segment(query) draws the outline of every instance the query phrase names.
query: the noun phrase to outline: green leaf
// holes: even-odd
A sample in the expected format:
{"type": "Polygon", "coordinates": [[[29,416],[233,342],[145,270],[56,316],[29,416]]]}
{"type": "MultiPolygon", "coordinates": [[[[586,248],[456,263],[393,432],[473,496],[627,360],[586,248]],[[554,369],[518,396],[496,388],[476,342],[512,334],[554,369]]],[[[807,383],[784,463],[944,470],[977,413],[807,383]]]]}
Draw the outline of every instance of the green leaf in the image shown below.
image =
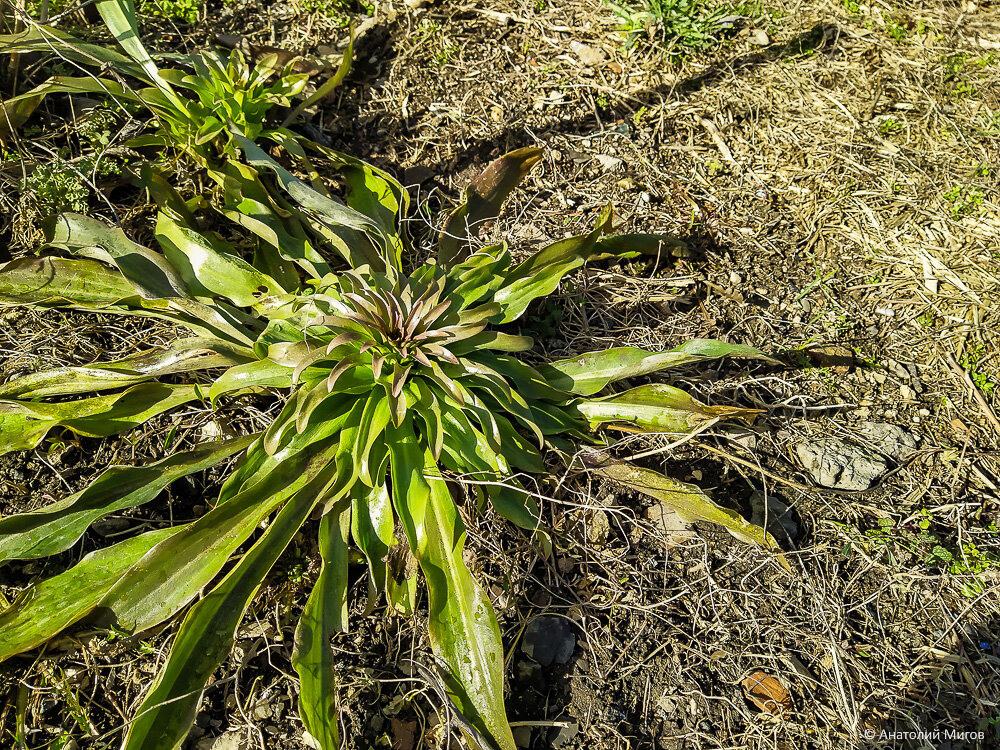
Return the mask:
{"type": "Polygon", "coordinates": [[[498,215],[505,200],[537,163],[541,160],[542,150],[534,147],[525,147],[508,153],[493,162],[473,180],[465,192],[465,201],[451,214],[439,239],[438,261],[445,267],[464,259],[464,255],[473,237],[477,236],[484,222],[494,219],[498,215]]]}
{"type": "Polygon", "coordinates": [[[90,66],[102,63],[110,64],[117,71],[144,81],[144,74],[142,68],[134,63],[129,57],[106,45],[85,42],[58,28],[33,22],[28,28],[21,32],[11,35],[0,35],[0,48],[5,53],[54,52],[74,62],[90,66]]]}
{"type": "Polygon", "coordinates": [[[151,501],[167,486],[177,479],[208,468],[245,449],[256,437],[251,435],[221,442],[202,445],[193,450],[177,454],[146,466],[109,468],[84,489],[62,500],[33,511],[0,518],[0,565],[9,560],[41,558],[61,552],[71,547],[93,522],[107,515],[151,501]]]}
{"type": "Polygon", "coordinates": [[[662,384],[654,384],[636,388],[617,395],[598,400],[582,400],[576,403],[576,407],[590,422],[593,429],[611,423],[623,424],[654,432],[688,433],[710,421],[717,421],[737,418],[749,420],[760,414],[760,410],[726,406],[706,406],[680,389],[662,384]]]}
{"type": "Polygon", "coordinates": [[[37,583],[22,592],[11,606],[0,613],[0,662],[12,656],[43,644],[67,627],[89,614],[106,593],[132,565],[154,546],[177,532],[180,528],[168,528],[146,533],[89,554],[67,571],[37,583]]]}
{"type": "Polygon", "coordinates": [[[321,750],[339,750],[338,712],[333,652],[329,642],[332,632],[347,632],[347,599],[349,538],[351,526],[351,506],[347,505],[342,509],[335,509],[324,515],[320,523],[319,542],[322,565],[320,574],[304,608],[296,630],[292,664],[300,678],[299,712],[306,729],[318,743],[321,750]]]}
{"type": "Polygon", "coordinates": [[[186,525],[182,531],[154,548],[130,570],[100,603],[101,623],[136,632],[142,631],[167,619],[191,601],[215,576],[234,552],[273,511],[290,497],[315,481],[326,481],[337,444],[336,437],[328,439],[288,457],[271,472],[226,502],[221,503],[200,518],[186,525]]]}
{"type": "Polygon", "coordinates": [[[426,483],[422,480],[423,462],[423,450],[414,431],[412,417],[408,416],[399,427],[391,428],[387,431],[386,442],[389,449],[393,507],[402,525],[411,549],[415,552],[418,540],[417,527],[422,524],[427,502],[426,483]]]}
{"type": "Polygon", "coordinates": [[[389,401],[384,392],[379,389],[375,389],[366,401],[365,406],[358,429],[357,437],[353,440],[353,451],[352,460],[360,480],[369,487],[380,481],[379,477],[373,477],[369,461],[369,455],[375,442],[381,438],[390,421],[390,408],[389,401]]]}
{"type": "Polygon", "coordinates": [[[227,393],[255,388],[286,388],[292,386],[292,368],[276,363],[270,360],[264,359],[246,363],[232,367],[215,380],[209,390],[208,395],[213,407],[217,402],[218,398],[227,393]]]}
{"type": "Polygon", "coordinates": [[[373,592],[384,593],[387,585],[386,557],[389,553],[389,548],[397,543],[394,536],[394,517],[389,493],[385,486],[385,476],[381,482],[370,488],[360,483],[355,484],[351,491],[351,533],[355,543],[367,560],[370,588],[373,592]]]}
{"type": "MultiPolygon", "coordinates": [[[[113,100],[121,100],[126,102],[143,103],[140,98],[117,82],[109,79],[93,77],[82,78],[58,76],[53,77],[27,92],[0,102],[0,139],[5,140],[25,122],[48,94],[56,93],[83,94],[95,94],[109,97],[113,100]]],[[[0,49],[4,48],[0,40],[0,49]]],[[[47,47],[46,52],[52,51],[47,47]]]]}
{"type": "Polygon", "coordinates": [[[234,138],[240,145],[248,162],[258,169],[266,169],[273,172],[286,192],[314,220],[312,228],[322,234],[342,257],[355,269],[368,264],[375,270],[384,270],[391,244],[374,221],[361,213],[318,192],[294,176],[251,141],[240,134],[234,133],[234,138]]]}
{"type": "Polygon", "coordinates": [[[346,199],[347,205],[375,221],[393,248],[392,259],[394,267],[401,268],[402,257],[409,249],[402,233],[400,219],[407,214],[409,206],[409,195],[396,180],[387,173],[363,161],[310,141],[307,145],[325,156],[343,176],[346,184],[346,199]]]}
{"type": "Polygon", "coordinates": [[[190,296],[183,281],[177,271],[164,256],[130,241],[121,228],[109,226],[96,219],[77,214],[65,213],[57,216],[48,221],[45,228],[49,245],[66,248],[79,254],[93,254],[97,259],[116,266],[143,296],[149,299],[158,299],[190,296]]]}
{"type": "Polygon", "coordinates": [[[493,298],[505,308],[499,323],[508,323],[521,316],[532,300],[552,293],[566,274],[582,265],[597,252],[599,238],[610,229],[612,221],[611,207],[607,206],[600,213],[594,231],[589,234],[560,240],[546,247],[514,268],[493,298]]]}
{"type": "Polygon", "coordinates": [[[222,296],[240,307],[253,307],[261,297],[283,294],[287,291],[274,280],[231,252],[217,249],[206,237],[176,222],[162,211],[158,216],[155,235],[165,255],[173,267],[177,269],[186,285],[198,295],[208,297],[222,296]]]}
{"type": "Polygon", "coordinates": [[[354,40],[354,30],[352,25],[350,32],[349,41],[337,70],[322,84],[317,88],[315,92],[305,99],[293,110],[287,115],[282,125],[286,127],[292,122],[307,108],[329,96],[343,81],[350,70],[353,56],[354,40]]]}
{"type": "Polygon", "coordinates": [[[146,694],[126,737],[122,750],[179,750],[191,727],[208,679],[227,657],[233,646],[236,629],[269,570],[305,521],[321,496],[326,483],[325,477],[319,477],[287,502],[260,538],[218,585],[190,610],[182,623],[163,668],[146,694]]]}
{"type": "Polygon", "coordinates": [[[0,399],[0,454],[10,451],[32,449],[38,445],[51,428],[60,426],[87,437],[106,437],[130,430],[159,414],[200,397],[198,387],[155,383],[143,383],[132,387],[124,392],[61,403],[49,403],[4,399],[0,399]]]}
{"type": "Polygon", "coordinates": [[[734,357],[760,359],[770,362],[776,362],[755,348],[706,339],[694,339],[668,351],[652,352],[632,347],[624,347],[589,353],[540,366],[538,370],[553,386],[561,390],[584,396],[588,396],[600,391],[609,384],[625,378],[634,377],[710,359],[725,357],[734,357]]]}
{"type": "Polygon", "coordinates": [[[218,342],[197,337],[173,341],[167,349],[141,352],[119,360],[91,365],[56,368],[19,377],[0,385],[0,398],[34,399],[55,396],[74,395],[124,387],[165,375],[236,365],[241,361],[238,350],[220,346],[218,342]]]}
{"type": "Polygon", "coordinates": [[[499,245],[483,248],[470,255],[461,262],[451,266],[445,280],[444,298],[461,300],[460,310],[471,306],[499,288],[503,283],[511,261],[506,242],[499,245]]]}
{"type": "Polygon", "coordinates": [[[218,209],[226,217],[251,231],[283,259],[299,266],[312,278],[319,279],[332,272],[329,265],[307,240],[300,218],[301,214],[293,207],[270,194],[260,180],[257,172],[250,167],[233,161],[228,161],[223,165],[221,173],[209,168],[207,173],[225,190],[225,206],[218,209]]]}
{"type": "Polygon", "coordinates": [[[681,240],[666,235],[646,234],[638,234],[612,235],[602,237],[598,242],[598,251],[603,255],[615,258],[633,258],[642,255],[647,255],[664,258],[675,257],[691,257],[691,252],[687,244],[681,240]]]}
{"type": "MultiPolygon", "coordinates": [[[[505,712],[503,699],[504,657],[498,623],[489,598],[471,575],[463,559],[465,530],[448,488],[433,457],[427,450],[423,457],[422,471],[414,474],[415,483],[408,488],[409,497],[417,494],[424,498],[425,510],[420,521],[414,520],[417,542],[414,552],[427,583],[429,601],[428,614],[431,645],[436,654],[449,666],[450,674],[445,678],[449,693],[466,720],[503,750],[514,750],[515,746],[505,712]]],[[[396,498],[397,508],[408,504],[396,498]]]]}
{"type": "MultiPolygon", "coordinates": [[[[671,479],[653,470],[636,466],[623,462],[614,461],[599,465],[589,470],[595,474],[618,482],[636,491],[653,498],[675,510],[682,519],[688,522],[706,521],[720,525],[741,541],[756,544],[773,551],[780,551],[778,544],[764,529],[747,521],[735,511],[718,506],[697,486],[671,479]]],[[[779,562],[788,570],[788,562],[780,555],[779,562]]]]}
{"type": "Polygon", "coordinates": [[[179,111],[187,111],[183,103],[164,80],[160,78],[158,69],[139,39],[134,6],[131,0],[99,0],[96,4],[97,9],[108,28],[126,53],[142,67],[146,79],[156,85],[171,102],[175,104],[179,111]]]}
{"type": "Polygon", "coordinates": [[[133,285],[118,272],[97,261],[45,257],[16,259],[0,266],[0,303],[13,304],[34,304],[44,306],[78,306],[88,309],[97,309],[113,305],[127,299],[136,297],[137,293],[133,285]]]}

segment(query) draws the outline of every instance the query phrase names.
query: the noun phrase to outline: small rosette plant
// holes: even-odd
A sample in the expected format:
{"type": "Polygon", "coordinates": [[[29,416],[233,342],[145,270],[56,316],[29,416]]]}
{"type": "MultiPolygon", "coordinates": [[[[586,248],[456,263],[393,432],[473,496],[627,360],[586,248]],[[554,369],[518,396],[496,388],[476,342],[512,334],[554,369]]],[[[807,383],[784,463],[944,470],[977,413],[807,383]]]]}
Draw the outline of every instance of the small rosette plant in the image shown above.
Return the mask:
{"type": "MultiPolygon", "coordinates": [[[[465,530],[459,505],[471,514],[488,502],[505,519],[542,536],[538,506],[522,479],[545,472],[545,459],[570,461],[577,444],[605,444],[605,428],[688,434],[718,420],[753,418],[754,410],[703,404],[677,388],[657,383],[616,391],[615,382],[712,357],[763,357],[747,347],[697,339],[664,353],[619,347],[533,367],[517,356],[532,349],[533,340],[503,329],[588,260],[657,250],[672,241],[653,235],[611,236],[611,209],[602,210],[592,232],[553,243],[517,263],[505,244],[476,248],[472,237],[540,158],[539,149],[521,149],[499,159],[475,180],[441,234],[437,256],[407,269],[413,250],[401,229],[407,194],[386,173],[330,152],[348,186],[344,204],[297,179],[241,134],[232,135],[259,178],[270,171],[285,199],[314,230],[311,243],[276,240],[277,217],[255,202],[235,203],[226,213],[246,230],[255,253],[193,228],[182,203],[162,208],[155,230],[158,249],[144,248],[96,219],[65,214],[50,224],[50,255],[13,260],[0,268],[0,303],[148,316],[173,322],[185,335],[168,345],[119,360],[37,372],[0,384],[0,451],[32,449],[54,429],[97,438],[116,435],[186,404],[216,404],[246,393],[284,393],[284,406],[262,433],[199,444],[146,466],[110,468],[79,493],[37,510],[0,519],[0,562],[43,558],[72,548],[95,520],[151,501],[174,480],[231,459],[236,461],[210,509],[195,520],[145,532],[91,553],[68,570],[31,586],[0,617],[0,660],[36,648],[77,622],[139,632],[183,614],[167,660],[135,712],[124,742],[126,750],[179,748],[192,723],[208,678],[227,658],[238,626],[271,567],[310,518],[316,518],[321,569],[297,626],[293,664],[301,680],[300,711],[305,727],[323,750],[339,749],[335,675],[330,635],[348,628],[349,550],[357,548],[366,562],[370,599],[383,595],[398,612],[417,612],[418,573],[426,584],[429,640],[466,734],[482,747],[515,748],[503,703],[504,653],[495,609],[463,561],[465,530]]],[[[596,471],[672,503],[687,518],[718,522],[742,539],[773,547],[770,537],[692,487],[639,467],[607,462],[596,471]]]]}

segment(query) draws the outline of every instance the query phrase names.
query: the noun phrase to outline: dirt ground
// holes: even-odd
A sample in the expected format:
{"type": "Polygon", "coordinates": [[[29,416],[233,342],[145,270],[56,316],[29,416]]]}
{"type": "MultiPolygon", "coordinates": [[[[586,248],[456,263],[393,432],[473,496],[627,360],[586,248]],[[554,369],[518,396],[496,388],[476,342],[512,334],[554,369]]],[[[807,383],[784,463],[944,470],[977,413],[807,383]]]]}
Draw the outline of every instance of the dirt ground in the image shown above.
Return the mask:
{"type": "MultiPolygon", "coordinates": [[[[1000,748],[1000,53],[1000,6],[993,2],[744,2],[737,27],[718,47],[675,60],[644,38],[626,50],[615,14],[595,1],[533,0],[471,4],[393,0],[363,24],[355,67],[335,103],[317,114],[312,124],[331,144],[394,172],[413,192],[413,233],[423,235],[472,176],[495,156],[522,145],[545,146],[545,158],[492,231],[518,253],[590,226],[601,206],[613,202],[623,231],[666,231],[688,242],[688,256],[587,267],[562,286],[554,304],[535,308],[523,326],[539,339],[538,356],[557,357],[612,346],[670,347],[695,337],[718,338],[788,355],[789,367],[724,364],[679,371],[670,378],[707,401],[764,408],[752,435],[717,432],[666,450],[667,440],[628,438],[617,450],[700,487],[749,518],[762,496],[790,508],[783,540],[792,572],[714,528],[699,526],[696,536],[669,535],[642,499],[582,475],[558,471],[539,489],[557,544],[552,558],[540,556],[529,538],[491,516],[466,515],[473,569],[492,594],[508,652],[508,710],[522,747],[609,750],[712,748],[1000,748]],[[866,491],[819,487],[800,450],[832,439],[860,455],[880,455],[885,468],[866,491]],[[576,644],[568,661],[540,667],[523,653],[523,638],[533,619],[552,615],[568,623],[576,644]],[[745,684],[773,677],[787,708],[756,705],[745,684]],[[913,439],[902,451],[870,424],[893,425],[913,439]]],[[[0,667],[0,746],[9,748],[19,725],[29,748],[117,748],[126,721],[169,646],[174,626],[133,638],[84,633],[0,667]]],[[[290,657],[293,628],[317,570],[307,533],[271,576],[227,666],[214,677],[188,748],[302,748],[290,657]]],[[[349,632],[336,638],[347,748],[447,748],[435,693],[406,662],[429,659],[422,617],[364,616],[360,585],[349,632]]],[[[196,410],[155,421],[128,441],[90,441],[0,460],[0,514],[26,509],[80,487],[112,460],[150,460],[170,427],[192,442],[214,422],[253,420],[276,405],[264,399],[219,416],[196,410]]],[[[0,378],[44,364],[94,361],[141,338],[154,345],[162,329],[90,317],[65,315],[0,311],[0,378]]],[[[196,48],[220,29],[315,56],[342,48],[347,36],[321,4],[235,2],[209,5],[205,24],[157,33],[162,48],[196,48]]],[[[39,573],[51,573],[146,520],[193,517],[217,487],[217,474],[193,479],[153,505],[107,521],[59,559],[5,568],[0,592],[7,595],[39,573]]]]}

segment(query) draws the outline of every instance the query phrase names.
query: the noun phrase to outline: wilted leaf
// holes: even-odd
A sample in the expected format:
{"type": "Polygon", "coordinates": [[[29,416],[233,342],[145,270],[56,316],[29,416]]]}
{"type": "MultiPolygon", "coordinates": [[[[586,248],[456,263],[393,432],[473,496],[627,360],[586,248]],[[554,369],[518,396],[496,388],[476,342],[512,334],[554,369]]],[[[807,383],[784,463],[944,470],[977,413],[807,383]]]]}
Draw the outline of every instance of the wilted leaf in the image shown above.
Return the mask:
{"type": "Polygon", "coordinates": [[[746,695],[761,711],[779,716],[787,716],[793,709],[792,697],[788,690],[774,677],[761,670],[756,670],[746,679],[742,683],[746,695]]]}
{"type": "MultiPolygon", "coordinates": [[[[697,486],[671,479],[658,472],[619,461],[598,460],[597,465],[590,469],[595,474],[616,481],[633,490],[651,497],[672,508],[687,522],[706,521],[720,525],[741,541],[756,544],[773,551],[781,550],[776,542],[765,530],[748,522],[736,512],[717,505],[697,486]]],[[[788,570],[788,564],[780,555],[778,561],[788,570]]]]}
{"type": "Polygon", "coordinates": [[[465,192],[465,202],[450,215],[439,241],[438,261],[446,266],[462,259],[472,237],[476,236],[483,223],[497,217],[505,200],[530,171],[541,160],[542,150],[534,147],[526,147],[508,153],[493,162],[475,178],[465,192]]]}
{"type": "Polygon", "coordinates": [[[635,388],[617,395],[598,400],[586,400],[577,402],[576,407],[591,423],[592,427],[597,428],[603,425],[625,425],[645,431],[656,432],[687,433],[710,421],[740,418],[752,420],[761,410],[724,406],[709,406],[701,403],[682,390],[663,384],[654,384],[635,388]]]}

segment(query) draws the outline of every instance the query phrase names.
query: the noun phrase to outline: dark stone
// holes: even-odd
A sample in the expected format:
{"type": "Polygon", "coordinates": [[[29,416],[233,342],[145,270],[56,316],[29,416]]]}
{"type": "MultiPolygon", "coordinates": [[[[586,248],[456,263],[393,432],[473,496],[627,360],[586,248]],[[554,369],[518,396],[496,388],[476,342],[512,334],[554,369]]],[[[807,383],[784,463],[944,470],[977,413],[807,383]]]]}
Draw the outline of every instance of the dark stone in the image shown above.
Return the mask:
{"type": "Polygon", "coordinates": [[[525,630],[521,645],[522,652],[546,668],[554,663],[566,664],[572,656],[575,649],[576,639],[571,625],[565,618],[557,616],[540,616],[531,621],[525,630]]]}

